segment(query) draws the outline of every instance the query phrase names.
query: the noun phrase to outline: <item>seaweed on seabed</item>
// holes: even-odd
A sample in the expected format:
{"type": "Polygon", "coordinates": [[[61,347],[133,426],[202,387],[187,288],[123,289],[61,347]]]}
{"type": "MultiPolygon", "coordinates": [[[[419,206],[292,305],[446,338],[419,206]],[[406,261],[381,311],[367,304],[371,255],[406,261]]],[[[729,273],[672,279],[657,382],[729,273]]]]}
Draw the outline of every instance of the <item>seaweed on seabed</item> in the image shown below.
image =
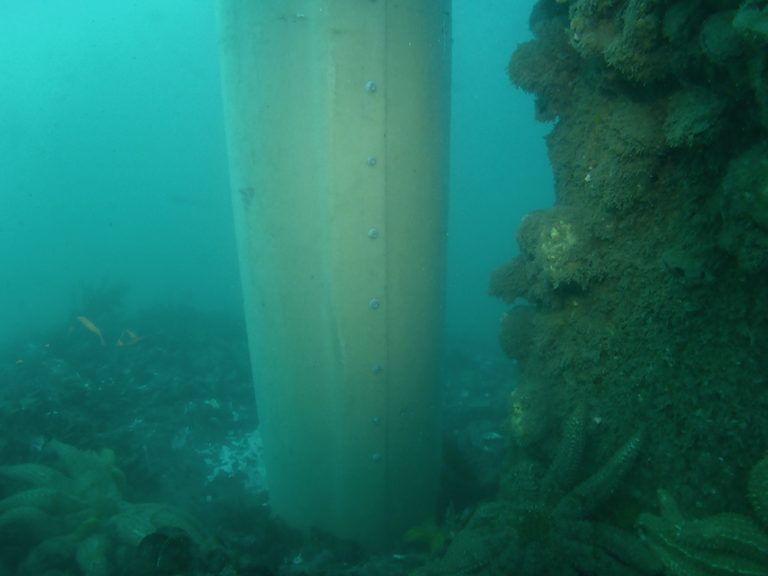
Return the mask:
{"type": "MultiPolygon", "coordinates": [[[[202,526],[184,510],[162,503],[129,503],[123,499],[122,493],[127,480],[116,464],[114,453],[110,449],[91,452],[53,439],[43,452],[51,461],[44,464],[31,462],[0,466],[0,483],[5,487],[4,498],[0,499],[0,534],[3,540],[14,539],[15,547],[12,567],[19,574],[52,574],[76,570],[89,576],[117,574],[118,569],[137,554],[144,540],[154,534],[144,546],[144,552],[174,568],[197,561],[216,548],[202,526]]],[[[152,572],[157,575],[177,572],[152,572]]]]}

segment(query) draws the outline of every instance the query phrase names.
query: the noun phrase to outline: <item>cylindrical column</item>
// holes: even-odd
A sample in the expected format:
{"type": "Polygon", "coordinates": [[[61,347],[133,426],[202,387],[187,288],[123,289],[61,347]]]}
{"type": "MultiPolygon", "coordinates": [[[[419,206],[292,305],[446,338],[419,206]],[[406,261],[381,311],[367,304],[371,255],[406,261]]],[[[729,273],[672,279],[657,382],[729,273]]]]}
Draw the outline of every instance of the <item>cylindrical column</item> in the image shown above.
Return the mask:
{"type": "Polygon", "coordinates": [[[445,204],[447,189],[450,21],[448,0],[219,0],[222,74],[227,123],[232,190],[250,347],[271,504],[274,511],[296,527],[317,526],[377,550],[392,545],[403,531],[432,517],[438,484],[440,439],[437,379],[441,332],[445,204]]]}

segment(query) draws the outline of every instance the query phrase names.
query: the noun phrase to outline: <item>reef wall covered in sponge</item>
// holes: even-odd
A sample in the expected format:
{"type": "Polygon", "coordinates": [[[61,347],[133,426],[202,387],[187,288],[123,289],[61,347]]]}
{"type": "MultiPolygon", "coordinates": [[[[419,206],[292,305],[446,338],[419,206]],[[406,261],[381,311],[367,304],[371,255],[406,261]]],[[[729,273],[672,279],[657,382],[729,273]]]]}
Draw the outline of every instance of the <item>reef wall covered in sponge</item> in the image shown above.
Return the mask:
{"type": "Polygon", "coordinates": [[[654,510],[658,488],[669,492],[684,512],[699,517],[725,511],[751,513],[746,490],[748,473],[768,449],[768,249],[768,3],[761,1],[688,0],[539,0],[530,18],[534,39],[518,47],[508,64],[511,82],[536,96],[536,117],[555,124],[547,140],[556,186],[555,206],[526,216],[518,231],[520,254],[493,274],[490,292],[511,305],[501,324],[501,346],[521,365],[521,383],[512,398],[510,425],[514,451],[539,452],[553,458],[565,417],[586,406],[593,462],[605,462],[623,441],[642,429],[645,437],[635,471],[628,478],[626,509],[654,510]]]}

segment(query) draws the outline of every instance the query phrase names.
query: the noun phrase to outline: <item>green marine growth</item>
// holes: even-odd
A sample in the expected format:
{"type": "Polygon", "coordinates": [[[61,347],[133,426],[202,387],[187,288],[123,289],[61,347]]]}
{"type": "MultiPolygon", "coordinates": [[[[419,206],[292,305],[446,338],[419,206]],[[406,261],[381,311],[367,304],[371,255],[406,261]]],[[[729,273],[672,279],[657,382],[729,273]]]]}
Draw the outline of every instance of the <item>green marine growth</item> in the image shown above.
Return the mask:
{"type": "Polygon", "coordinates": [[[464,528],[454,538],[443,557],[418,570],[413,576],[434,576],[450,574],[508,575],[512,569],[519,576],[606,575],[642,576],[660,573],[658,561],[635,534],[604,519],[604,506],[625,484],[642,446],[643,432],[638,430],[606,460],[592,469],[585,463],[588,434],[587,430],[588,414],[585,408],[579,407],[566,419],[555,455],[546,470],[527,456],[531,450],[525,450],[514,458],[499,499],[479,506],[464,528]]]}
{"type": "MultiPolygon", "coordinates": [[[[161,531],[174,530],[185,535],[190,545],[201,549],[209,544],[210,540],[198,523],[183,511],[161,503],[131,504],[121,498],[126,479],[116,464],[114,453],[107,448],[97,452],[80,449],[54,439],[47,446],[44,456],[51,456],[51,464],[27,463],[0,466],[0,483],[5,495],[0,501],[0,523],[4,568],[14,568],[16,575],[31,575],[77,573],[86,576],[107,576],[116,574],[119,566],[129,566],[131,574],[145,574],[136,570],[137,553],[146,551],[145,540],[161,531]]],[[[162,559],[156,556],[155,565],[162,559]]]]}
{"type": "Polygon", "coordinates": [[[722,183],[721,213],[723,220],[723,230],[720,237],[720,245],[726,250],[736,256],[740,269],[757,272],[768,268],[768,141],[762,141],[731,160],[722,183]]]}
{"type": "Polygon", "coordinates": [[[659,490],[660,515],[642,514],[639,519],[639,526],[643,537],[665,567],[667,576],[732,576],[768,576],[768,473],[768,454],[751,471],[748,486],[748,497],[762,526],[746,515],[731,513],[722,513],[699,519],[688,519],[682,514],[672,496],[664,490],[659,490]]]}

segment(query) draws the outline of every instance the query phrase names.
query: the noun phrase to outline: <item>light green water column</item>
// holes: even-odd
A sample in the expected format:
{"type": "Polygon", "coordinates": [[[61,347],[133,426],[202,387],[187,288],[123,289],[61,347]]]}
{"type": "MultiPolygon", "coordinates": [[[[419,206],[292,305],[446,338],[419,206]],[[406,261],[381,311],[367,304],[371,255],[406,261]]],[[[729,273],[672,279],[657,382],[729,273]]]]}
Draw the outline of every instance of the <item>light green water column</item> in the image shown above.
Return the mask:
{"type": "Polygon", "coordinates": [[[438,370],[441,330],[448,148],[450,20],[449,0],[219,0],[220,45],[232,188],[252,364],[272,510],[295,527],[319,527],[377,550],[395,545],[404,530],[433,517],[440,464],[438,370]]]}

